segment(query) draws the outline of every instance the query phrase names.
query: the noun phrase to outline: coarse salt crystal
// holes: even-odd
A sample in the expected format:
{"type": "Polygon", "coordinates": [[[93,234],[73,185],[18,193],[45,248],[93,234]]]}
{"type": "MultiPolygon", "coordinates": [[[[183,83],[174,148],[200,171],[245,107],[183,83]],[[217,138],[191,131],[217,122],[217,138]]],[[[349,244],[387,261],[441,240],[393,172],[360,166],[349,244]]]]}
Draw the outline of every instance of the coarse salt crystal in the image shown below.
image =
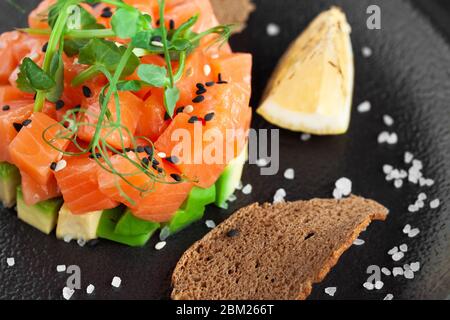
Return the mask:
{"type": "Polygon", "coordinates": [[[388,138],[386,142],[391,145],[397,144],[398,142],[398,135],[394,132],[395,133],[391,133],[388,138]]]}
{"type": "Polygon", "coordinates": [[[399,246],[399,248],[401,252],[406,253],[408,250],[408,248],[407,244],[403,244],[399,246]]]}
{"type": "Polygon", "coordinates": [[[365,101],[363,102],[357,106],[357,111],[360,113],[365,113],[370,111],[371,109],[371,103],[369,101],[365,101]]]}
{"type": "Polygon", "coordinates": [[[286,196],[287,195],[285,190],[282,188],[277,190],[274,196],[274,203],[280,203],[285,201],[285,199],[284,199],[286,196]]]}
{"type": "Polygon", "coordinates": [[[7,264],[10,268],[11,267],[15,265],[15,259],[12,257],[10,257],[6,259],[7,264]]]}
{"type": "Polygon", "coordinates": [[[417,212],[419,209],[416,205],[409,205],[408,207],[408,211],[411,213],[417,212]]]}
{"type": "Polygon", "coordinates": [[[234,194],[232,194],[228,197],[227,201],[232,202],[236,201],[237,200],[237,196],[234,194]]]}
{"type": "Polygon", "coordinates": [[[398,251],[398,247],[396,247],[398,246],[394,247],[388,251],[389,256],[390,255],[393,255],[397,253],[398,251]]]}
{"type": "Polygon", "coordinates": [[[242,180],[241,182],[240,180],[236,188],[238,190],[242,190],[243,186],[242,180]]]}
{"type": "Polygon", "coordinates": [[[363,57],[368,58],[372,56],[373,52],[371,48],[366,46],[363,46],[361,50],[363,57]]]}
{"type": "Polygon", "coordinates": [[[393,294],[387,294],[383,300],[388,301],[393,300],[394,297],[393,294]]]}
{"type": "Polygon", "coordinates": [[[394,267],[392,273],[394,277],[403,275],[404,273],[404,269],[400,267],[394,267]]]}
{"type": "Polygon", "coordinates": [[[267,159],[263,158],[259,159],[256,160],[256,165],[259,167],[264,167],[268,165],[269,163],[269,161],[267,159]]]}
{"type": "Polygon", "coordinates": [[[165,241],[161,241],[159,242],[155,245],[155,249],[157,250],[161,250],[166,246],[167,242],[165,241]]]}
{"type": "Polygon", "coordinates": [[[250,184],[245,185],[242,189],[242,193],[247,195],[251,194],[252,190],[252,185],[250,184]]]}
{"type": "Polygon", "coordinates": [[[301,135],[301,140],[305,142],[310,140],[312,136],[310,135],[312,134],[304,133],[301,135]]]}
{"type": "Polygon", "coordinates": [[[266,31],[269,36],[275,36],[279,35],[279,34],[281,30],[279,26],[277,24],[273,23],[269,23],[266,28],[266,31]]]}
{"type": "Polygon", "coordinates": [[[387,276],[390,276],[392,273],[391,272],[388,268],[384,267],[381,269],[381,272],[387,276]]]}
{"type": "Polygon", "coordinates": [[[65,272],[66,270],[66,265],[57,265],[56,269],[58,273],[59,272],[65,272]]]}
{"type": "Polygon", "coordinates": [[[336,188],[333,191],[333,198],[337,200],[342,199],[342,195],[343,197],[341,190],[340,190],[336,188]]]}
{"type": "Polygon", "coordinates": [[[394,169],[392,165],[385,164],[384,166],[383,164],[383,172],[386,174],[390,174],[393,170],[394,169]]]}
{"type": "Polygon", "coordinates": [[[353,245],[360,246],[366,243],[365,242],[363,239],[355,239],[353,243],[353,245]]]}
{"type": "Polygon", "coordinates": [[[414,262],[410,264],[411,271],[416,272],[420,270],[420,262],[414,262]]]}
{"type": "Polygon", "coordinates": [[[384,284],[382,281],[376,281],[375,284],[375,289],[380,290],[383,288],[384,284]]]}
{"type": "Polygon", "coordinates": [[[405,278],[408,279],[414,279],[414,272],[411,270],[405,270],[404,275],[405,278]]]}
{"type": "Polygon", "coordinates": [[[435,209],[439,207],[440,205],[440,201],[439,199],[435,199],[430,202],[430,207],[431,209],[435,209]]]}
{"type": "Polygon", "coordinates": [[[421,231],[417,228],[413,229],[408,233],[408,235],[411,239],[412,238],[416,237],[420,232],[421,231]]]}
{"type": "Polygon", "coordinates": [[[328,287],[326,288],[325,288],[324,292],[330,296],[332,296],[332,298],[335,294],[337,290],[337,287],[328,287]]]}
{"type": "Polygon", "coordinates": [[[386,126],[391,126],[395,123],[394,122],[393,118],[389,115],[384,115],[383,117],[383,121],[386,126]]]}
{"type": "Polygon", "coordinates": [[[378,136],[377,140],[379,144],[386,143],[390,137],[390,134],[386,131],[382,131],[384,132],[381,132],[378,136]]]}
{"type": "Polygon", "coordinates": [[[113,287],[118,288],[121,286],[121,282],[122,282],[121,278],[117,276],[115,276],[112,281],[111,284],[113,287]]]}
{"type": "Polygon", "coordinates": [[[407,164],[412,163],[410,162],[414,159],[414,155],[410,152],[406,151],[408,152],[405,152],[404,157],[404,162],[407,164]]]}
{"type": "Polygon", "coordinates": [[[426,194],[422,192],[422,193],[419,194],[418,197],[419,200],[423,201],[427,199],[427,195],[426,194]]]}
{"type": "Polygon", "coordinates": [[[63,298],[66,300],[70,300],[73,295],[75,291],[75,290],[68,287],[64,287],[63,290],[63,298]]]}
{"type": "Polygon", "coordinates": [[[395,188],[399,189],[400,188],[403,186],[403,180],[398,179],[394,181],[394,184],[395,188]]]}
{"type": "Polygon", "coordinates": [[[284,174],[284,178],[289,180],[293,180],[295,177],[295,172],[293,168],[289,168],[285,170],[284,174]]]}
{"type": "Polygon", "coordinates": [[[368,290],[372,290],[374,289],[374,285],[373,284],[369,282],[365,282],[363,285],[363,287],[367,289],[368,290]]]}
{"type": "Polygon", "coordinates": [[[403,228],[403,233],[405,234],[409,234],[409,233],[411,230],[411,226],[412,225],[408,224],[403,228]]]}
{"type": "Polygon", "coordinates": [[[91,294],[94,292],[95,288],[95,286],[91,284],[89,284],[86,289],[86,293],[90,295],[91,294]]]}
{"type": "Polygon", "coordinates": [[[352,190],[352,181],[349,179],[345,177],[343,177],[336,181],[335,185],[338,190],[340,190],[343,196],[347,196],[351,194],[352,190]]]}
{"type": "Polygon", "coordinates": [[[205,223],[208,228],[212,229],[216,227],[216,225],[214,221],[212,220],[206,220],[205,223]]]}
{"type": "Polygon", "coordinates": [[[399,262],[402,258],[403,260],[404,254],[403,252],[398,252],[392,255],[392,260],[397,262],[398,260],[399,262]]]}

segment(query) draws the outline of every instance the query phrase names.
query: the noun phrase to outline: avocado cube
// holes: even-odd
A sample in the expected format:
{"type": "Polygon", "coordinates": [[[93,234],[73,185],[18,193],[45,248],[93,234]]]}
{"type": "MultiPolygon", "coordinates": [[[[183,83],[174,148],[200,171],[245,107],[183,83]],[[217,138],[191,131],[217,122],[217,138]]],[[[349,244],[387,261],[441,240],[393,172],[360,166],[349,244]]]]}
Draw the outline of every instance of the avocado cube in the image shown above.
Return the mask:
{"type": "Polygon", "coordinates": [[[238,186],[242,176],[244,166],[247,159],[247,148],[245,148],[243,152],[236,158],[230,162],[216,183],[216,198],[215,205],[226,210],[228,207],[227,201],[229,198],[235,191],[238,186]]]}
{"type": "Polygon", "coordinates": [[[171,235],[185,228],[191,224],[201,219],[204,215],[205,209],[208,204],[214,203],[216,196],[216,188],[214,184],[213,186],[207,189],[200,188],[194,187],[191,191],[188,198],[182,206],[177,212],[168,224],[167,226],[171,235]]]}
{"type": "Polygon", "coordinates": [[[120,207],[117,208],[103,211],[100,220],[97,230],[97,237],[120,243],[130,246],[135,247],[141,247],[145,245],[149,240],[153,234],[154,231],[139,235],[122,235],[115,232],[117,224],[120,220],[123,215],[123,209],[120,207]]]}
{"type": "Polygon", "coordinates": [[[87,241],[92,240],[97,238],[97,230],[100,220],[103,211],[96,211],[80,215],[76,215],[71,212],[65,203],[61,208],[59,212],[57,224],[56,233],[57,238],[62,239],[66,237],[70,237],[72,239],[81,239],[87,241]]]}
{"type": "Polygon", "coordinates": [[[17,188],[20,184],[21,178],[19,170],[13,165],[6,162],[0,162],[0,201],[4,207],[8,208],[12,208],[16,203],[17,188]]]}
{"type": "Polygon", "coordinates": [[[57,198],[49,200],[44,201],[32,206],[27,205],[24,201],[21,187],[19,186],[17,189],[17,208],[18,218],[28,224],[43,232],[44,233],[49,234],[52,232],[56,225],[59,210],[63,202],[61,198],[57,198]]]}
{"type": "Polygon", "coordinates": [[[140,219],[134,216],[128,208],[127,210],[121,217],[116,225],[115,229],[115,233],[120,235],[127,236],[135,236],[149,234],[153,234],[160,227],[159,223],[147,221],[140,219]]]}

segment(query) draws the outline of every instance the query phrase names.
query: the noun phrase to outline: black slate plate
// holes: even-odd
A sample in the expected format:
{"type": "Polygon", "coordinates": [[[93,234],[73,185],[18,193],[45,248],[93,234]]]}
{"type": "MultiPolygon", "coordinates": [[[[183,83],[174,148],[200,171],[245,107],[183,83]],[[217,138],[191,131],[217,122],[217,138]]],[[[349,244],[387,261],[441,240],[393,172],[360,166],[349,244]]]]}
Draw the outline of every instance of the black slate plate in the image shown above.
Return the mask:
{"type": "MultiPolygon", "coordinates": [[[[284,49],[316,14],[334,4],[342,5],[353,28],[353,42],[356,59],[356,84],[354,104],[370,99],[374,107],[370,113],[360,114],[354,111],[351,128],[347,135],[336,137],[314,137],[308,142],[301,142],[299,134],[281,130],[281,173],[274,177],[261,177],[256,166],[247,166],[243,180],[253,185],[253,193],[247,197],[238,192],[238,201],[227,211],[210,208],[206,217],[220,223],[235,209],[255,201],[271,201],[275,190],[281,187],[286,188],[289,200],[306,199],[313,197],[330,197],[334,182],[341,176],[352,178],[355,193],[378,200],[392,210],[386,223],[375,223],[360,237],[367,241],[365,245],[349,249],[323,282],[314,287],[311,299],[329,299],[323,288],[334,286],[338,287],[335,299],[381,299],[389,292],[399,299],[445,299],[450,295],[450,218],[449,213],[450,191],[450,47],[441,32],[446,30],[444,22],[439,29],[433,23],[435,16],[428,16],[407,1],[393,0],[344,0],[340,1],[310,0],[260,0],[245,32],[232,40],[234,48],[253,53],[255,62],[253,106],[257,104],[270,73],[284,49]],[[385,162],[402,167],[404,151],[410,151],[423,161],[426,176],[436,179],[436,185],[430,188],[422,188],[409,184],[398,190],[385,181],[381,168],[385,162]],[[366,269],[369,265],[385,266],[390,268],[419,260],[423,267],[413,280],[383,276],[384,286],[383,290],[370,292],[361,287],[367,278],[366,269]],[[394,116],[395,124],[392,129],[399,134],[399,145],[389,147],[377,145],[377,134],[385,129],[381,116],[386,113],[394,116]],[[433,199],[440,198],[441,207],[434,210],[428,208],[414,214],[408,213],[407,208],[422,189],[433,199]],[[366,9],[369,4],[378,4],[382,10],[382,31],[371,31],[366,28],[366,9]],[[409,250],[402,262],[394,263],[387,253],[390,248],[407,242],[409,250]],[[273,38],[266,36],[265,27],[270,21],[281,25],[281,35],[273,38]],[[421,229],[419,236],[410,240],[401,232],[406,223],[421,229]],[[283,179],[282,173],[288,166],[296,169],[296,181],[289,182],[283,179]],[[374,56],[367,60],[360,54],[362,45],[373,48],[374,56]]],[[[60,299],[67,276],[57,273],[55,269],[58,264],[81,266],[83,287],[92,282],[97,288],[94,298],[109,299],[165,299],[169,297],[171,272],[182,253],[208,231],[202,221],[171,239],[165,249],[159,252],[153,249],[156,238],[145,249],[133,249],[105,241],[93,248],[81,248],[74,244],[68,244],[46,236],[18,221],[12,211],[2,210],[0,217],[0,299],[60,299]],[[115,274],[123,279],[121,290],[112,290],[110,283],[115,274]],[[14,256],[17,264],[12,268],[6,267],[6,257],[14,256]]],[[[3,0],[0,9],[2,31],[24,24],[25,16],[3,0]]],[[[427,10],[436,13],[437,21],[448,21],[446,10],[427,10]]],[[[254,122],[254,128],[273,128],[256,115],[254,122]]],[[[28,11],[37,0],[16,1],[28,11]]],[[[82,290],[75,294],[76,300],[89,298],[82,290]]],[[[430,1],[420,1],[424,9],[430,1]]],[[[434,7],[441,2],[433,2],[434,7]]]]}

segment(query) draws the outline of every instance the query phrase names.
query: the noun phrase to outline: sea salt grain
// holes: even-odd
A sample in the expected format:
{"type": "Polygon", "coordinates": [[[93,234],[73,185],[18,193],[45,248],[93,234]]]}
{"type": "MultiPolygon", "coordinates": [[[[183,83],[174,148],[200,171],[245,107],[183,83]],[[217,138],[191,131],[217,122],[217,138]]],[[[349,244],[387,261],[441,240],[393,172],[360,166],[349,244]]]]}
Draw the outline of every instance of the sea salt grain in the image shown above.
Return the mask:
{"type": "Polygon", "coordinates": [[[365,101],[363,102],[357,106],[357,111],[360,113],[365,113],[370,111],[371,109],[371,103],[369,101],[365,101]]]}
{"type": "Polygon", "coordinates": [[[351,194],[352,190],[352,181],[349,179],[345,177],[343,177],[336,181],[335,185],[338,190],[340,190],[343,196],[347,196],[351,194]]]}
{"type": "Polygon", "coordinates": [[[121,286],[121,282],[122,282],[121,278],[117,276],[115,276],[112,281],[111,284],[113,287],[118,288],[121,286]]]}
{"type": "Polygon", "coordinates": [[[404,272],[403,268],[399,267],[394,267],[392,273],[394,277],[403,275],[404,273],[404,272]]]}
{"type": "Polygon", "coordinates": [[[414,155],[410,152],[405,152],[404,156],[404,160],[405,164],[410,164],[414,157],[414,155]]]}
{"type": "Polygon", "coordinates": [[[374,289],[374,285],[372,283],[366,282],[363,284],[364,285],[362,286],[368,290],[372,290],[374,289]]]}
{"type": "Polygon", "coordinates": [[[391,272],[388,268],[384,267],[381,269],[381,272],[387,276],[390,276],[392,273],[391,272]]]}
{"type": "Polygon", "coordinates": [[[397,262],[398,260],[399,262],[402,258],[403,260],[404,254],[403,252],[398,252],[392,255],[392,260],[397,262]]]}
{"type": "Polygon", "coordinates": [[[312,136],[310,134],[304,133],[301,135],[301,140],[305,142],[310,140],[312,136]]]}
{"type": "Polygon", "coordinates": [[[392,117],[388,115],[384,115],[383,117],[383,121],[386,126],[392,126],[394,123],[394,121],[392,117]]]}
{"type": "Polygon", "coordinates": [[[279,35],[281,29],[280,28],[277,24],[273,23],[269,23],[266,28],[266,31],[269,36],[275,36],[279,35]]]}
{"type": "Polygon", "coordinates": [[[9,267],[13,267],[15,264],[15,259],[12,257],[10,257],[6,259],[7,264],[9,267]]]}
{"type": "Polygon", "coordinates": [[[286,193],[286,191],[282,188],[277,190],[274,196],[274,203],[281,203],[285,201],[286,193]]]}
{"type": "Polygon", "coordinates": [[[242,193],[247,195],[251,194],[252,190],[252,185],[250,184],[245,185],[242,189],[242,193]]]}
{"type": "Polygon", "coordinates": [[[259,159],[256,160],[256,165],[259,167],[264,167],[268,165],[269,163],[269,161],[267,159],[263,158],[259,159]]]}
{"type": "Polygon", "coordinates": [[[410,264],[411,271],[416,272],[420,270],[420,262],[415,262],[410,264]]]}
{"type": "Polygon", "coordinates": [[[397,253],[398,251],[398,247],[396,247],[398,246],[394,247],[388,251],[389,256],[390,255],[393,255],[397,253]]]}
{"type": "Polygon", "coordinates": [[[404,275],[405,278],[408,279],[414,279],[414,272],[410,270],[405,270],[404,275]]]}
{"type": "Polygon", "coordinates": [[[384,284],[382,281],[376,281],[375,284],[375,289],[380,290],[383,288],[384,284]]]}
{"type": "Polygon", "coordinates": [[[354,239],[353,245],[360,246],[365,244],[365,241],[362,239],[356,239],[355,241],[354,239]]]}
{"type": "Polygon", "coordinates": [[[57,265],[57,266],[56,268],[57,272],[61,273],[59,272],[65,272],[66,270],[66,265],[57,265]]]}
{"type": "Polygon", "coordinates": [[[91,284],[89,284],[86,289],[86,293],[90,295],[94,292],[95,288],[95,286],[91,284]]]}
{"type": "Polygon", "coordinates": [[[393,294],[387,294],[383,300],[384,300],[388,301],[393,300],[394,297],[393,294]]]}
{"type": "Polygon", "coordinates": [[[412,238],[416,237],[420,232],[421,231],[417,228],[413,229],[408,233],[408,235],[411,239],[412,238]]]}
{"type": "Polygon", "coordinates": [[[208,228],[212,229],[216,227],[216,225],[214,221],[212,220],[206,220],[206,222],[205,223],[208,228]]]}
{"type": "Polygon", "coordinates": [[[430,203],[430,207],[431,209],[435,209],[439,207],[440,205],[440,200],[438,199],[434,199],[436,200],[432,200],[430,203]]]}
{"type": "Polygon", "coordinates": [[[400,189],[403,185],[403,180],[398,179],[394,181],[394,184],[395,188],[400,189]]]}
{"type": "Polygon", "coordinates": [[[408,250],[408,248],[407,244],[403,244],[399,246],[399,248],[401,252],[406,253],[408,250]]]}
{"type": "Polygon", "coordinates": [[[391,145],[397,144],[398,142],[398,135],[394,132],[389,135],[389,137],[386,142],[391,145]]]}
{"type": "Polygon", "coordinates": [[[342,199],[342,195],[343,196],[341,191],[339,189],[335,188],[333,191],[333,198],[337,200],[342,199]]]}
{"type": "Polygon", "coordinates": [[[390,134],[386,131],[382,131],[384,132],[381,132],[378,136],[377,140],[379,144],[386,143],[388,140],[390,136],[390,134]]]}
{"type": "Polygon", "coordinates": [[[363,57],[368,58],[372,56],[373,52],[371,48],[366,46],[363,46],[361,50],[363,57]]]}
{"type": "Polygon", "coordinates": [[[324,292],[330,296],[334,297],[335,294],[337,290],[337,287],[329,287],[325,288],[324,292]]]}
{"type": "Polygon", "coordinates": [[[290,168],[288,168],[284,173],[284,175],[285,179],[292,180],[295,178],[295,173],[294,169],[290,168]]]}
{"type": "Polygon", "coordinates": [[[63,298],[66,300],[70,300],[73,295],[75,291],[75,290],[68,287],[64,287],[63,290],[63,298]]]}
{"type": "Polygon", "coordinates": [[[158,251],[163,249],[166,245],[167,244],[166,241],[160,241],[162,242],[158,242],[155,246],[155,249],[158,250],[158,251]]]}
{"type": "Polygon", "coordinates": [[[237,199],[236,195],[232,194],[228,197],[227,201],[232,202],[236,201],[237,199]]]}

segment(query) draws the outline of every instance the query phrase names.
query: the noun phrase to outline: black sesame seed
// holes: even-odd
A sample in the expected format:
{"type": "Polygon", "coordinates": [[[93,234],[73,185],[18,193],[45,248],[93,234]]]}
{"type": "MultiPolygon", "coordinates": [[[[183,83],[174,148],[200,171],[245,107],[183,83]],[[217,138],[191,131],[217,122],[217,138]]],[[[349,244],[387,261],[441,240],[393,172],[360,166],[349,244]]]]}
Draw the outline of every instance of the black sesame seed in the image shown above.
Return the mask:
{"type": "Polygon", "coordinates": [[[31,124],[32,120],[30,119],[28,119],[22,122],[22,126],[26,127],[27,126],[30,124],[31,124]]]}
{"type": "Polygon", "coordinates": [[[209,82],[207,82],[204,84],[208,87],[210,87],[214,86],[215,82],[211,82],[213,81],[209,82]]]}
{"type": "Polygon", "coordinates": [[[146,155],[152,156],[153,154],[153,148],[149,146],[145,146],[144,149],[144,151],[148,154],[146,155]]]}
{"type": "Polygon", "coordinates": [[[206,114],[204,118],[205,121],[210,121],[214,118],[215,114],[216,113],[213,112],[206,114]]]}
{"type": "Polygon", "coordinates": [[[154,159],[153,159],[152,163],[154,166],[158,166],[160,163],[158,160],[154,159]]]}
{"type": "Polygon", "coordinates": [[[44,44],[42,48],[42,52],[46,53],[45,52],[47,51],[48,47],[48,42],[44,44]]]}
{"type": "Polygon", "coordinates": [[[142,146],[138,146],[136,149],[136,152],[139,153],[143,153],[145,150],[146,149],[142,146]]]}
{"type": "Polygon", "coordinates": [[[170,115],[166,112],[165,111],[164,120],[165,121],[170,120],[171,119],[170,115]]]}
{"type": "Polygon", "coordinates": [[[123,150],[127,153],[130,152],[133,150],[131,148],[127,147],[123,150]]]}
{"type": "Polygon", "coordinates": [[[171,19],[169,22],[169,27],[171,30],[175,29],[175,21],[171,19]]]}
{"type": "Polygon", "coordinates": [[[96,6],[100,5],[100,2],[95,2],[97,3],[86,3],[93,8],[98,7],[96,6]]]}
{"type": "Polygon", "coordinates": [[[86,86],[84,86],[82,87],[83,95],[87,98],[93,97],[92,96],[92,92],[90,88],[86,86]]]}
{"type": "Polygon", "coordinates": [[[205,89],[204,85],[201,83],[197,83],[196,85],[197,89],[205,89]]]}
{"type": "Polygon", "coordinates": [[[156,22],[156,25],[159,26],[160,26],[160,20],[159,18],[156,22]]]}
{"type": "Polygon", "coordinates": [[[3,111],[7,111],[10,110],[10,106],[8,105],[4,105],[2,108],[3,111]]]}
{"type": "Polygon", "coordinates": [[[200,88],[202,89],[198,89],[196,92],[197,95],[201,95],[206,93],[208,91],[204,88],[200,88]]]}
{"type": "Polygon", "coordinates": [[[169,156],[171,157],[167,157],[166,160],[167,161],[173,164],[175,164],[179,163],[179,161],[178,157],[174,156],[169,156]]]}
{"type": "Polygon", "coordinates": [[[52,171],[56,170],[57,164],[56,162],[52,162],[50,166],[50,168],[52,171]]]}
{"type": "Polygon", "coordinates": [[[20,132],[21,128],[22,130],[23,125],[20,123],[13,123],[13,125],[14,129],[18,132],[20,132]]]}
{"type": "Polygon", "coordinates": [[[102,12],[101,17],[106,18],[111,18],[113,14],[111,11],[111,8],[109,7],[105,7],[102,12]]]}
{"type": "Polygon", "coordinates": [[[148,167],[150,163],[149,159],[147,158],[143,158],[141,161],[144,167],[148,167]]]}
{"type": "Polygon", "coordinates": [[[192,102],[194,103],[198,103],[203,102],[205,98],[203,97],[205,96],[199,95],[193,99],[192,102]]]}
{"type": "Polygon", "coordinates": [[[192,124],[200,120],[198,118],[197,116],[193,116],[188,120],[189,121],[187,122],[192,124]]]}
{"type": "Polygon", "coordinates": [[[36,100],[37,94],[36,92],[33,97],[33,100],[36,100]]]}
{"type": "Polygon", "coordinates": [[[88,157],[92,159],[98,158],[96,159],[102,158],[102,155],[99,153],[94,153],[96,154],[92,154],[88,157]]]}
{"type": "Polygon", "coordinates": [[[182,179],[180,175],[174,173],[174,174],[169,175],[174,179],[174,180],[178,182],[182,181],[182,179]]]}
{"type": "Polygon", "coordinates": [[[99,239],[94,239],[87,242],[88,247],[94,247],[98,245],[100,241],[99,239]]]}
{"type": "Polygon", "coordinates": [[[64,101],[62,100],[58,100],[55,105],[56,109],[57,110],[61,110],[65,105],[64,101]]]}
{"type": "Polygon", "coordinates": [[[156,169],[158,173],[162,173],[163,171],[164,170],[160,167],[159,167],[156,169]]]}
{"type": "Polygon", "coordinates": [[[176,110],[176,114],[182,113],[183,112],[185,107],[180,107],[176,110]]]}
{"type": "Polygon", "coordinates": [[[158,35],[154,36],[151,38],[150,42],[155,42],[153,41],[158,42],[162,42],[162,37],[160,36],[156,36],[158,35]]]}
{"type": "Polygon", "coordinates": [[[229,230],[226,234],[227,237],[235,237],[239,235],[239,231],[236,229],[233,229],[229,230]]]}

